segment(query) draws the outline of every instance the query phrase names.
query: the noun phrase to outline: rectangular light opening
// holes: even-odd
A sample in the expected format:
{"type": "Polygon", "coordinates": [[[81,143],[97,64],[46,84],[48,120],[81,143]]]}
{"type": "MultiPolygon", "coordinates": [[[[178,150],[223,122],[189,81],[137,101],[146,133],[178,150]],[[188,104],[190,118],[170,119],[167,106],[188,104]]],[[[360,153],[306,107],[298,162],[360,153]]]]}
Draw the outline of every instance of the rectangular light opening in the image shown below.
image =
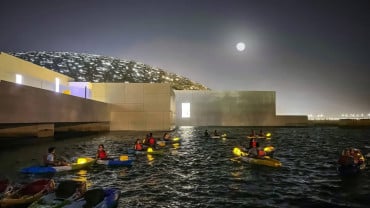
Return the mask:
{"type": "Polygon", "coordinates": [[[60,79],[59,78],[55,78],[55,92],[59,92],[60,90],[59,85],[60,87],[60,79]]]}
{"type": "Polygon", "coordinates": [[[22,75],[18,74],[16,74],[16,83],[18,84],[22,84],[22,75]]]}
{"type": "Polygon", "coordinates": [[[182,103],[182,118],[190,118],[190,103],[182,103]]]}

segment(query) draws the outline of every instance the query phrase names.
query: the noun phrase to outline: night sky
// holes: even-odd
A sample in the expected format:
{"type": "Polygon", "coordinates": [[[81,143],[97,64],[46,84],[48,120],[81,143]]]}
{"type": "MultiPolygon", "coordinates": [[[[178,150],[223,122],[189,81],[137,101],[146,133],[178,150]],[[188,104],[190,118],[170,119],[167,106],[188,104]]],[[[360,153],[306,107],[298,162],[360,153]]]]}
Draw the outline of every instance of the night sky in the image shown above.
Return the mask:
{"type": "Polygon", "coordinates": [[[267,90],[276,91],[277,114],[315,114],[370,113],[370,1],[365,0],[346,1],[334,0],[303,1],[267,0],[243,1],[189,0],[93,0],[43,0],[22,1],[16,0],[0,0],[0,50],[6,52],[47,51],[78,52],[110,56],[127,60],[134,60],[184,76],[201,83],[214,90],[267,90]],[[238,52],[235,47],[236,43],[241,41],[246,43],[246,51],[238,52]]]}

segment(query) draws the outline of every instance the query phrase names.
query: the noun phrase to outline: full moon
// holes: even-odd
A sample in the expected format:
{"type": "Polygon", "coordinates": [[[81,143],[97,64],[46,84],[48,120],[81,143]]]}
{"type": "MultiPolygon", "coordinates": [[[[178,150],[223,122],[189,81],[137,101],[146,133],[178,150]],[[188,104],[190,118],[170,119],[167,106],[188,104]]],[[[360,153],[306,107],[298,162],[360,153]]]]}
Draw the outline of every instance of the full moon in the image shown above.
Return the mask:
{"type": "Polygon", "coordinates": [[[240,42],[236,44],[236,49],[239,51],[244,51],[245,49],[245,44],[246,43],[240,42]]]}

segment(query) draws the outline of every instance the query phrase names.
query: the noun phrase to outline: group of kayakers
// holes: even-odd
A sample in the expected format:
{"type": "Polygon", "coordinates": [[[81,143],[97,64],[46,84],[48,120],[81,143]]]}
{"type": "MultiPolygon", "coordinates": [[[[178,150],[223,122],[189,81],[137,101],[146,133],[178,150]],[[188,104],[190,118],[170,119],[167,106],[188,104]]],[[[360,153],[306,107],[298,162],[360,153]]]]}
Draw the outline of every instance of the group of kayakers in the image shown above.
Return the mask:
{"type": "MultiPolygon", "coordinates": [[[[204,135],[206,137],[210,137],[211,136],[208,131],[209,130],[205,130],[204,135]]],[[[214,130],[213,134],[211,135],[214,136],[220,136],[220,134],[216,131],[218,130],[214,130]]]]}
{"type": "Polygon", "coordinates": [[[360,165],[364,162],[364,158],[360,151],[360,150],[353,148],[347,148],[343,150],[340,157],[338,161],[339,165],[346,166],[356,165],[360,165]]]}
{"type": "MultiPolygon", "coordinates": [[[[157,139],[153,137],[153,135],[154,134],[150,133],[146,135],[146,136],[143,140],[137,139],[136,140],[134,146],[134,150],[139,151],[145,150],[148,147],[153,147],[151,148],[157,149],[157,139]]],[[[167,131],[160,140],[165,142],[167,141],[171,141],[171,136],[167,131]]]]}

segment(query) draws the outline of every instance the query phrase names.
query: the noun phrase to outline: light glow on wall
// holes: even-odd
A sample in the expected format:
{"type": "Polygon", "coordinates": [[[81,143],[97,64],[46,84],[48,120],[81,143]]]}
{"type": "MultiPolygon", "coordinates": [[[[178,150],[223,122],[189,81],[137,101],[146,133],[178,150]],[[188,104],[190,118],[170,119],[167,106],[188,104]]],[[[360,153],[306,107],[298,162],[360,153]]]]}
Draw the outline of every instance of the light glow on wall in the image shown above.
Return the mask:
{"type": "Polygon", "coordinates": [[[190,118],[190,103],[182,103],[182,118],[190,118]]]}
{"type": "Polygon", "coordinates": [[[22,84],[22,75],[18,74],[16,74],[16,83],[18,84],[22,84]]]}
{"type": "Polygon", "coordinates": [[[59,87],[60,83],[60,79],[59,78],[55,78],[55,92],[59,92],[60,88],[59,87]]]}

